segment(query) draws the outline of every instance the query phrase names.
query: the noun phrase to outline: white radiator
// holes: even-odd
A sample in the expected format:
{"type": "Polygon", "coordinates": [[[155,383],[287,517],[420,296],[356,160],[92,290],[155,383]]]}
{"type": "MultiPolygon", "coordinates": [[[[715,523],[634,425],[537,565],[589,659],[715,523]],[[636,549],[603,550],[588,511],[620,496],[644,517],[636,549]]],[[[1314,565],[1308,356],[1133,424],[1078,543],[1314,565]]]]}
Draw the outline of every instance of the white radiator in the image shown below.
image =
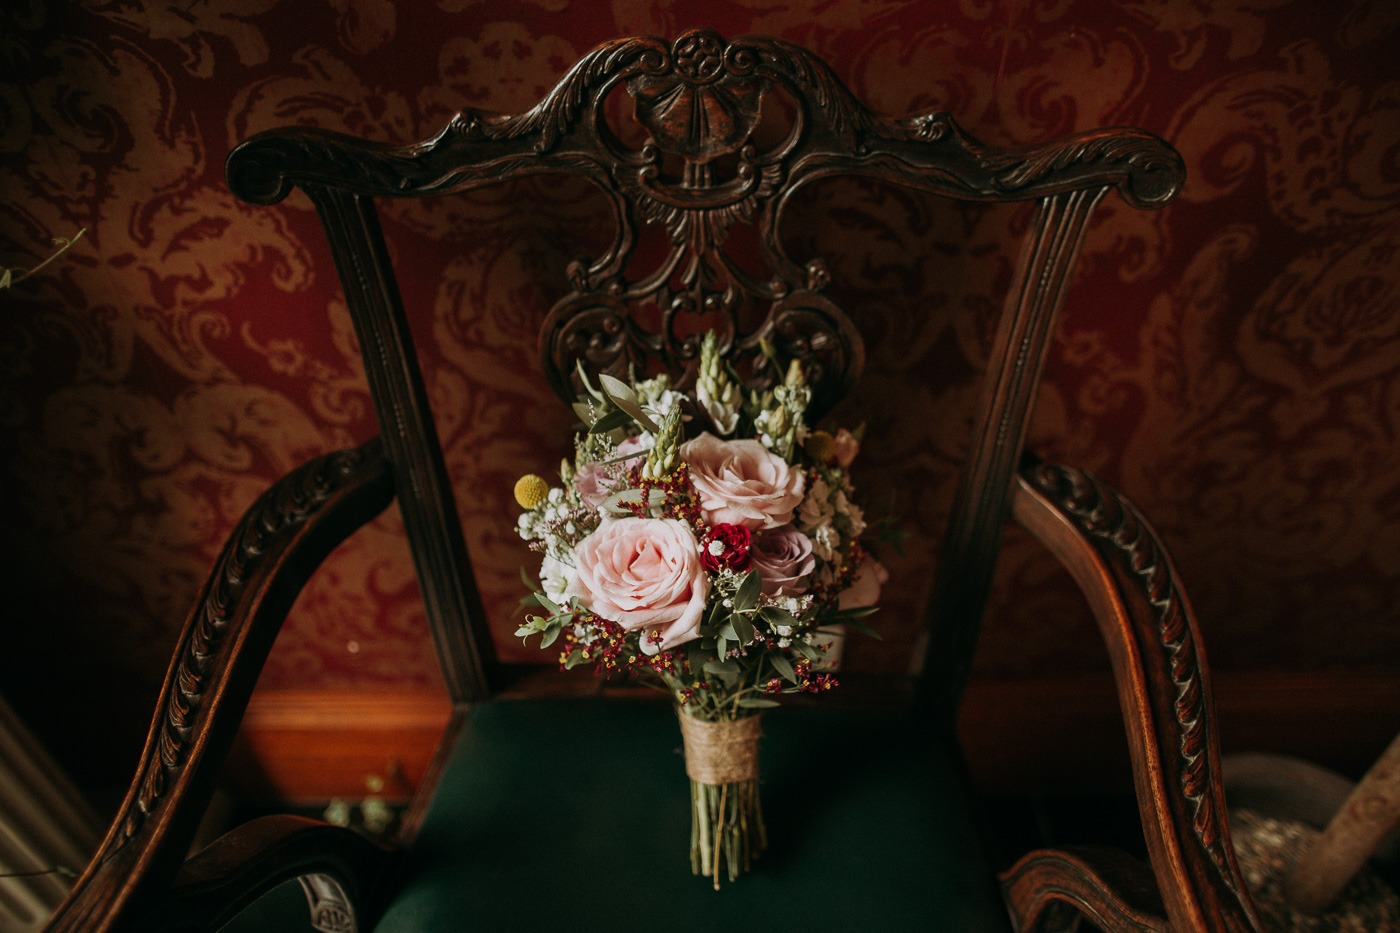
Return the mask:
{"type": "Polygon", "coordinates": [[[85,865],[98,843],[98,822],[73,785],[0,698],[0,933],[34,930],[41,926],[67,893],[77,872],[85,865]]]}

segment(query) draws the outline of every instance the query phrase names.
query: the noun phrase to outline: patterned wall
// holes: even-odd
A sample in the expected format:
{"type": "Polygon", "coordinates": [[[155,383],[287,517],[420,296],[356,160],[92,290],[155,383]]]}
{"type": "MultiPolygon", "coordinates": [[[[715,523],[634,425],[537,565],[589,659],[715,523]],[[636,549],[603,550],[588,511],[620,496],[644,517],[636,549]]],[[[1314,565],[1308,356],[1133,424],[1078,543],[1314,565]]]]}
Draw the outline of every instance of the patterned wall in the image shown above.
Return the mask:
{"type": "MultiPolygon", "coordinates": [[[[1131,493],[1167,538],[1195,600],[1218,668],[1371,666],[1400,664],[1400,122],[1400,75],[1393,64],[1400,5],[1384,0],[1331,4],[1284,0],[1052,0],[681,2],[250,0],[241,4],[14,0],[0,16],[0,265],[32,267],[53,237],[88,232],[61,260],[0,295],[0,556],[6,598],[0,688],[76,746],[131,750],[191,598],[240,511],[277,475],[312,455],[360,441],[375,431],[356,349],[309,203],[298,194],[274,210],[243,206],[224,189],[221,163],[237,141],[271,125],[319,125],[399,143],[430,136],[461,106],[508,112],[527,108],[587,48],[616,34],[676,34],[693,25],[782,36],[813,48],[872,106],[891,112],[944,108],[986,142],[1017,145],[1114,122],[1140,125],[1173,140],[1187,161],[1190,182],[1174,207],[1142,215],[1110,197],[1090,232],[1049,367],[1032,434],[1044,453],[1098,470],[1131,493]],[[108,688],[120,697],[93,718],[85,699],[108,688]]],[[[869,375],[842,415],[871,425],[857,477],[913,535],[905,557],[891,555],[884,642],[856,645],[855,666],[896,671],[910,658],[972,392],[1025,212],[947,207],[879,185],[830,182],[811,191],[790,231],[799,248],[824,256],[869,341],[869,375]]],[[[541,384],[529,339],[564,283],[563,265],[599,242],[590,191],[537,182],[431,206],[391,203],[382,212],[414,323],[501,651],[531,660],[508,635],[525,551],[512,535],[511,482],[565,450],[568,420],[541,384]]],[[[264,676],[278,686],[425,685],[438,678],[397,516],[391,512],[344,546],[305,592],[264,676]]],[[[1097,670],[1106,663],[1071,588],[1029,541],[1011,537],[977,666],[983,677],[1097,670]]]]}

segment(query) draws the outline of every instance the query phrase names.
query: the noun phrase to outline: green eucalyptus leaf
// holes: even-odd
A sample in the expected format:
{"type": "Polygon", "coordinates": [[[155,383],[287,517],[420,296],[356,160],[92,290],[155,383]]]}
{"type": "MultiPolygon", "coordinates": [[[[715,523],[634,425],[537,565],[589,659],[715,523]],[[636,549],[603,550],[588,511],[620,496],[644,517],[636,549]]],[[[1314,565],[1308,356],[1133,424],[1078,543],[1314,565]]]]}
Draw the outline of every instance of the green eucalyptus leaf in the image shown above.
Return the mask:
{"type": "Polygon", "coordinates": [[[731,618],[729,627],[735,632],[734,638],[741,645],[749,644],[754,640],[755,634],[754,626],[749,621],[741,615],[736,613],[731,618]]]}
{"type": "Polygon", "coordinates": [[[605,460],[599,462],[603,465],[609,465],[634,460],[640,458],[644,459],[652,448],[645,448],[647,449],[632,453],[621,455],[605,460]]]}
{"type": "Polygon", "coordinates": [[[658,432],[659,428],[655,421],[645,413],[634,390],[625,383],[605,373],[599,373],[599,380],[603,390],[614,404],[645,429],[653,433],[658,432]]]}
{"type": "Polygon", "coordinates": [[[795,627],[799,624],[796,618],[789,611],[778,606],[766,606],[759,610],[760,617],[771,626],[784,626],[795,627]]]}
{"type": "Polygon", "coordinates": [[[607,373],[599,373],[599,384],[605,394],[613,401],[623,400],[635,404],[639,401],[634,389],[626,383],[607,373]]]}
{"type": "Polygon", "coordinates": [[[603,394],[593,387],[585,370],[581,359],[576,359],[576,371],[581,384],[586,392],[591,396],[598,401],[604,401],[605,397],[603,394]]]}
{"type": "Polygon", "coordinates": [[[548,629],[544,633],[540,645],[541,650],[547,648],[555,642],[562,632],[562,627],[556,627],[548,629]]]}
{"type": "Polygon", "coordinates": [[[708,661],[704,664],[703,668],[705,672],[719,675],[719,674],[735,676],[742,672],[737,662],[733,660],[721,660],[716,658],[708,661]]]}
{"type": "Polygon", "coordinates": [[[778,673],[785,679],[791,683],[797,683],[797,677],[794,669],[791,663],[784,657],[780,655],[770,654],[768,659],[778,673]]]}
{"type": "Polygon", "coordinates": [[[589,434],[602,434],[624,426],[631,420],[630,415],[620,408],[608,412],[593,422],[589,429],[589,434]]]}
{"type": "Polygon", "coordinates": [[[719,629],[718,636],[744,644],[744,640],[740,638],[735,625],[735,620],[741,620],[741,617],[734,616],[719,629]]]}
{"type": "Polygon", "coordinates": [[[689,642],[686,648],[687,657],[690,667],[693,672],[697,672],[703,669],[705,663],[712,658],[712,653],[704,648],[699,640],[689,642]]]}
{"type": "Polygon", "coordinates": [[[606,498],[600,506],[600,511],[615,513],[622,513],[628,511],[622,507],[623,503],[638,505],[643,501],[643,490],[630,488],[612,494],[606,498]]]}
{"type": "Polygon", "coordinates": [[[743,708],[758,709],[776,708],[782,705],[774,700],[755,697],[745,697],[740,699],[738,705],[743,708]]]}
{"type": "Polygon", "coordinates": [[[751,570],[745,576],[740,584],[734,598],[734,607],[736,611],[747,611],[753,609],[757,603],[761,586],[761,578],[756,570],[751,570]]]}

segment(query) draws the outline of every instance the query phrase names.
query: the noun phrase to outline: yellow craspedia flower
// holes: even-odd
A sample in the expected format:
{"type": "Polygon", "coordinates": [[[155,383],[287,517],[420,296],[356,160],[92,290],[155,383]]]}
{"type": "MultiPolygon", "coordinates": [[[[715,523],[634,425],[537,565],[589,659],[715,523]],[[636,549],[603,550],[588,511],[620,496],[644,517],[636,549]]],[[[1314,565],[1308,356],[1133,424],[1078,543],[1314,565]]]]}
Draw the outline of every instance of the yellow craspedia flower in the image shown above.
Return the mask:
{"type": "Polygon", "coordinates": [[[547,496],[549,488],[546,480],[535,474],[526,474],[517,481],[514,488],[514,496],[520,507],[527,510],[531,510],[544,501],[547,496]]]}
{"type": "Polygon", "coordinates": [[[822,463],[829,462],[835,455],[835,444],[833,436],[825,431],[819,430],[811,433],[807,438],[804,444],[804,450],[815,460],[822,463]]]}

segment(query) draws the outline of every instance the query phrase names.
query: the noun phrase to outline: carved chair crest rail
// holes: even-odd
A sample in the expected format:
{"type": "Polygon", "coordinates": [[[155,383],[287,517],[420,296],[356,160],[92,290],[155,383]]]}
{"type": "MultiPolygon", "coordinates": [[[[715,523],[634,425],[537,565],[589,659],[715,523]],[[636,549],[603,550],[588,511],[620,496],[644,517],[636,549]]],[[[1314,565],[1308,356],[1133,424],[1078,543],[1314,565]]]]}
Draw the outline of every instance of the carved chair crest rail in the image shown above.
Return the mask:
{"type": "MultiPolygon", "coordinates": [[[[228,159],[229,186],[244,200],[272,205],[300,187],[317,206],[363,354],[381,438],[309,463],[281,480],[251,507],[214,568],[181,636],[136,779],[103,845],[49,930],[211,928],[289,878],[314,874],[338,896],[316,902],[345,930],[384,915],[387,928],[429,928],[436,902],[409,875],[474,884],[415,855],[387,854],[344,830],[276,817],[241,827],[187,862],[186,852],[263,661],[299,587],[330,550],[395,500],[400,507],[455,715],[441,758],[438,798],[417,808],[405,841],[434,852],[446,845],[441,814],[487,819],[453,796],[459,783],[519,821],[512,834],[526,839],[535,825],[484,772],[560,716],[621,717],[645,733],[647,713],[577,703],[567,711],[490,699],[502,684],[425,388],[374,201],[454,194],[541,172],[582,177],[602,192],[613,234],[607,247],[568,266],[569,289],[544,316],[537,348],[544,379],[565,402],[575,397],[577,374],[669,371],[683,386],[694,378],[700,331],[716,328],[725,354],[750,387],[769,386],[789,360],[801,360],[813,386],[815,415],[830,409],[859,378],[866,359],[859,327],[828,291],[830,273],[820,257],[792,256],[780,232],[794,193],[829,175],[859,175],[958,200],[1030,202],[1037,207],[999,321],[930,601],[923,686],[900,728],[915,724],[909,798],[935,815],[958,810],[955,760],[921,746],[944,746],[970,661],[1004,523],[1013,516],[1062,560],[1086,595],[1113,660],[1151,868],[1110,850],[1033,851],[995,881],[969,883],[952,865],[987,866],[959,850],[975,833],[942,843],[927,832],[887,860],[908,865],[869,876],[910,896],[891,915],[955,928],[1059,929],[1080,913],[1105,929],[1247,930],[1259,928],[1229,843],[1209,687],[1196,622],[1166,552],[1145,519],[1118,493],[1087,474],[1022,455],[1025,432],[1059,304],[1094,207],[1112,189],[1139,209],[1167,204],[1183,183],[1183,162],[1167,143],[1139,129],[1105,128],[1042,146],[1004,151],[977,143],[944,112],[891,118],[868,111],[821,60],[787,41],[692,31],[673,41],[627,37],[587,53],[532,110],[509,118],[462,111],[433,139],[398,147],[304,127],[265,132],[245,142],[228,159]],[[650,229],[665,233],[660,261],[642,264],[638,246],[650,229]],[[730,233],[751,226],[758,256],[737,256],[730,233]]],[[[696,908],[758,926],[793,892],[782,884],[838,884],[818,870],[799,883],[779,870],[771,884],[756,876],[696,908]]],[[[884,720],[856,721],[851,734],[883,728],[884,720]]]]}

